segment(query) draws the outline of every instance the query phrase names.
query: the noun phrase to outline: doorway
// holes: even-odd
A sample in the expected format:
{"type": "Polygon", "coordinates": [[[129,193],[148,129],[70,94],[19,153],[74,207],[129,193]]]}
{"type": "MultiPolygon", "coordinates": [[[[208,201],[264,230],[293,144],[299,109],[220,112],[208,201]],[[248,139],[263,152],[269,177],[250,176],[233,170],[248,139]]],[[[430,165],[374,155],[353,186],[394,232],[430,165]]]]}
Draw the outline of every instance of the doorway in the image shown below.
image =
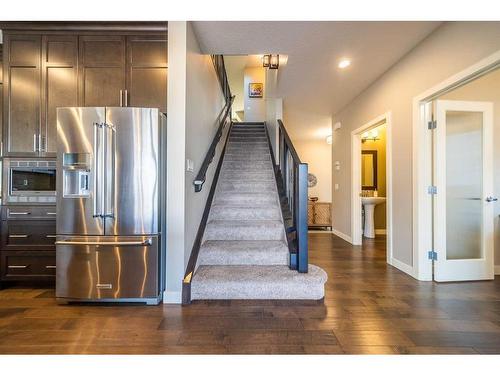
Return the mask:
{"type": "Polygon", "coordinates": [[[416,275],[419,280],[433,280],[441,282],[456,281],[491,280],[498,271],[498,265],[495,273],[495,254],[498,264],[500,260],[500,224],[499,220],[500,208],[496,200],[500,193],[500,154],[493,145],[500,140],[500,54],[497,54],[456,76],[453,81],[448,80],[425,93],[417,103],[419,127],[414,129],[415,225],[416,231],[414,240],[416,275]]]}
{"type": "Polygon", "coordinates": [[[387,250],[386,257],[387,263],[392,264],[392,163],[391,128],[391,113],[387,112],[351,132],[351,168],[352,182],[351,187],[352,191],[351,198],[351,221],[352,243],[356,245],[362,245],[363,239],[386,235],[387,250]]]}

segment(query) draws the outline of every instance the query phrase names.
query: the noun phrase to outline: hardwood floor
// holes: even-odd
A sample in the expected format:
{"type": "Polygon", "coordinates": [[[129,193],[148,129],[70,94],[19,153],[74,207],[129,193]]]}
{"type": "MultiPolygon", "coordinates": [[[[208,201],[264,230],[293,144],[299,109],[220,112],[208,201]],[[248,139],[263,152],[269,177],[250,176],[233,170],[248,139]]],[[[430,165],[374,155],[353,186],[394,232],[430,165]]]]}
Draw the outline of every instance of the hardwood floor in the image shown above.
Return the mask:
{"type": "Polygon", "coordinates": [[[186,354],[191,353],[235,353],[402,354],[455,354],[500,353],[500,278],[495,281],[439,284],[428,282],[419,282],[387,264],[385,260],[385,237],[365,241],[364,247],[354,247],[339,238],[326,233],[311,233],[310,238],[310,262],[324,268],[329,275],[324,303],[308,303],[269,301],[219,301],[196,303],[186,307],[175,305],[163,305],[154,307],[136,306],[56,306],[53,290],[12,288],[0,290],[0,354],[15,353],[63,354],[68,353],[152,353],[186,354]]]}

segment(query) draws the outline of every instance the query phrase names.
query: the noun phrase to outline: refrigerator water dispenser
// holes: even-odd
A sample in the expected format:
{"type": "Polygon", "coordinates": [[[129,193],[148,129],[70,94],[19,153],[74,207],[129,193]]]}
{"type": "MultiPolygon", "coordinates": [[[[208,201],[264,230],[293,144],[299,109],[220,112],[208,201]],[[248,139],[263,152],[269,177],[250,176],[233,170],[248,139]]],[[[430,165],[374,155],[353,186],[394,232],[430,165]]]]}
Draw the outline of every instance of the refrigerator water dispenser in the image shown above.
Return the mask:
{"type": "Polygon", "coordinates": [[[90,186],[90,154],[84,153],[64,153],[63,158],[63,198],[89,198],[91,193],[90,186]]]}

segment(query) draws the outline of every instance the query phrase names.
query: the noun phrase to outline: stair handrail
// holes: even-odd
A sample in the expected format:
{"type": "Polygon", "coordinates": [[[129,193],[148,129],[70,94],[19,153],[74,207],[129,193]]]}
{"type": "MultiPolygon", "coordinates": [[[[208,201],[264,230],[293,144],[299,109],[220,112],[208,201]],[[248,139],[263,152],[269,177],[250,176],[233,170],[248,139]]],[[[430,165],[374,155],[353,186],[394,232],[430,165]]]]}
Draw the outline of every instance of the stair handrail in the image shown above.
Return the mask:
{"type": "Polygon", "coordinates": [[[218,128],[209,148],[202,164],[193,182],[195,192],[200,192],[202,189],[206,179],[206,175],[207,171],[215,156],[217,146],[222,137],[224,130],[227,125],[231,123],[230,115],[231,111],[231,107],[234,100],[234,96],[229,99],[229,100],[224,106],[219,114],[216,119],[216,124],[218,121],[218,128]]]}
{"type": "Polygon", "coordinates": [[[228,122],[228,115],[230,124],[231,120],[231,107],[234,100],[234,96],[232,96],[227,76],[223,55],[211,55],[214,68],[226,103],[217,117],[215,122],[218,123],[217,131],[208,150],[203,162],[193,183],[195,192],[201,192],[205,181],[208,168],[212,161],[215,155],[217,146],[222,137],[225,128],[228,122]]]}
{"type": "Polygon", "coordinates": [[[278,173],[282,183],[282,192],[291,212],[292,218],[292,226],[287,228],[287,235],[295,234],[295,238],[290,241],[294,252],[290,258],[290,267],[304,273],[308,272],[308,222],[307,218],[308,198],[308,164],[301,161],[295,148],[281,119],[278,119],[279,141],[279,147],[277,165],[278,173]]]}

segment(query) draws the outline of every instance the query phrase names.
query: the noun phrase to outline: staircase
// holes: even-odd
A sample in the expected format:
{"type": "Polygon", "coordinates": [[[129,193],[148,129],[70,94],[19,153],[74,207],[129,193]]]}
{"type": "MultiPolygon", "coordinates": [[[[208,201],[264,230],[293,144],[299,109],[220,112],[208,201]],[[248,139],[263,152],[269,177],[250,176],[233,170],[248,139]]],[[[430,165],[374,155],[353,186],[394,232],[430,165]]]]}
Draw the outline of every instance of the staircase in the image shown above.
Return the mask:
{"type": "Polygon", "coordinates": [[[319,267],[310,264],[307,273],[300,273],[289,268],[289,251],[266,130],[263,123],[234,123],[231,129],[214,197],[208,218],[191,286],[191,300],[232,299],[276,299],[317,300],[324,297],[324,285],[327,279],[326,273],[319,267]]]}

